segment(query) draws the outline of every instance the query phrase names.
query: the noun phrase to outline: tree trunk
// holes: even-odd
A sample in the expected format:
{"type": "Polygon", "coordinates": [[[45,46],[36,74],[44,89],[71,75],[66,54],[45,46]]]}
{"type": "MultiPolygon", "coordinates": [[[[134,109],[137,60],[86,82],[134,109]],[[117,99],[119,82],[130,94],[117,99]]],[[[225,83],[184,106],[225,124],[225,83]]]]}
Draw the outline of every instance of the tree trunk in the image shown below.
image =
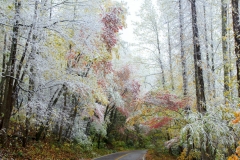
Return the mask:
{"type": "MultiPolygon", "coordinates": [[[[227,32],[228,36],[228,51],[229,65],[230,63],[229,68],[229,76],[230,82],[229,82],[230,84],[233,83],[234,83],[234,76],[232,64],[233,64],[232,61],[233,63],[232,47],[232,38],[233,36],[231,34],[231,30],[227,30],[228,34],[227,32]]],[[[228,5],[227,14],[227,26],[230,26],[231,24],[230,18],[231,14],[229,11],[230,11],[230,5],[228,5]]],[[[230,85],[229,84],[230,99],[230,101],[233,97],[234,93],[234,89],[233,85],[230,85]]]]}
{"type": "Polygon", "coordinates": [[[18,41],[19,29],[19,20],[21,1],[19,0],[15,0],[15,18],[14,16],[15,21],[13,25],[13,34],[11,43],[11,48],[9,61],[7,64],[7,68],[5,72],[6,77],[5,84],[5,88],[3,96],[3,104],[0,109],[0,120],[1,118],[0,125],[0,130],[3,129],[8,130],[10,119],[14,103],[14,83],[15,69],[17,50],[18,41]]]}
{"type": "Polygon", "coordinates": [[[61,114],[61,120],[59,132],[58,137],[58,141],[61,142],[62,135],[63,129],[64,118],[64,114],[66,110],[67,104],[67,87],[65,87],[64,90],[64,95],[63,93],[64,97],[64,104],[61,114]]]}
{"type": "Polygon", "coordinates": [[[183,95],[186,96],[187,96],[188,92],[187,76],[187,70],[186,61],[186,57],[184,49],[183,28],[183,14],[182,3],[181,5],[182,1],[180,0],[179,1],[179,18],[180,28],[179,26],[180,30],[180,40],[181,54],[182,70],[183,86],[183,95]]]}
{"type": "Polygon", "coordinates": [[[213,38],[213,17],[212,6],[212,2],[211,4],[211,46],[210,44],[211,48],[211,61],[212,67],[211,65],[212,79],[212,90],[213,98],[217,97],[216,96],[215,80],[215,70],[214,57],[214,53],[213,38]]]}
{"type": "Polygon", "coordinates": [[[208,47],[208,42],[209,44],[208,40],[207,31],[207,27],[206,12],[206,8],[205,4],[203,4],[204,16],[204,27],[205,43],[206,56],[207,66],[207,90],[208,96],[209,98],[211,94],[211,90],[210,75],[210,61],[208,47]]]}
{"type": "Polygon", "coordinates": [[[235,54],[237,59],[236,60],[237,77],[238,91],[238,97],[240,97],[240,48],[239,50],[240,44],[240,33],[239,16],[239,9],[238,4],[239,6],[239,1],[237,0],[232,0],[232,9],[233,25],[234,36],[235,44],[234,42],[235,54]]]}
{"type": "Polygon", "coordinates": [[[206,103],[205,99],[204,84],[202,67],[201,52],[200,47],[198,30],[197,23],[197,14],[196,9],[195,0],[191,0],[192,19],[192,24],[193,38],[194,56],[195,75],[196,96],[197,104],[197,108],[198,112],[203,113],[207,112],[206,111],[206,107],[205,103],[206,103]]]}
{"type": "Polygon", "coordinates": [[[172,61],[172,48],[171,43],[170,30],[169,19],[167,24],[168,28],[168,47],[169,59],[170,73],[171,84],[172,92],[174,89],[174,83],[173,76],[172,61]]]}
{"type": "MultiPolygon", "coordinates": [[[[30,128],[30,116],[32,113],[30,104],[34,95],[35,83],[34,83],[35,81],[36,73],[34,61],[35,60],[35,56],[37,53],[36,42],[37,38],[36,31],[32,36],[32,43],[31,47],[32,47],[28,62],[30,66],[29,85],[28,100],[28,104],[26,113],[25,128],[22,147],[26,147],[27,145],[27,141],[30,128]]],[[[23,60],[24,60],[27,49],[30,39],[32,32],[32,30],[35,30],[38,16],[37,14],[38,6],[39,1],[35,1],[34,16],[33,23],[30,29],[23,54],[20,61],[16,77],[19,78],[21,69],[22,67],[23,60]]]]}
{"type": "Polygon", "coordinates": [[[229,87],[229,68],[228,55],[229,57],[227,50],[227,2],[226,4],[225,0],[221,0],[221,4],[222,20],[222,49],[223,55],[224,71],[224,92],[223,92],[225,99],[225,103],[227,104],[229,100],[230,96],[229,87]]]}
{"type": "Polygon", "coordinates": [[[101,134],[98,134],[98,138],[97,145],[98,149],[100,149],[101,138],[101,134]]]}
{"type": "Polygon", "coordinates": [[[52,97],[48,105],[46,113],[47,115],[46,123],[41,125],[39,130],[37,131],[36,136],[36,140],[39,140],[43,132],[47,130],[49,123],[51,119],[51,114],[53,113],[51,113],[53,108],[56,104],[58,101],[58,100],[66,86],[65,85],[64,83],[62,86],[62,87],[57,90],[56,91],[52,97]]]}
{"type": "Polygon", "coordinates": [[[156,37],[157,35],[157,46],[158,56],[158,60],[160,67],[161,70],[162,84],[164,91],[166,89],[165,82],[164,68],[163,65],[161,58],[160,42],[159,40],[158,30],[156,33],[157,33],[156,37]]]}
{"type": "MultiPolygon", "coordinates": [[[[173,155],[172,149],[173,148],[169,147],[168,151],[170,155],[173,155]]],[[[169,132],[167,132],[167,139],[168,141],[172,139],[171,138],[169,132]]]]}
{"type": "Polygon", "coordinates": [[[72,98],[73,96],[73,102],[72,102],[74,107],[73,110],[73,114],[69,117],[71,117],[71,123],[68,128],[66,132],[65,137],[70,137],[71,135],[72,129],[74,126],[76,117],[78,112],[77,101],[75,96],[73,94],[72,98]]]}
{"type": "MultiPolygon", "coordinates": [[[[197,108],[198,112],[202,113],[203,115],[206,111],[206,107],[205,103],[206,103],[205,97],[204,86],[203,74],[202,67],[201,52],[200,47],[198,30],[197,21],[197,14],[195,0],[191,0],[190,3],[191,1],[192,21],[193,40],[194,54],[194,58],[195,74],[195,78],[196,94],[197,108]]],[[[202,159],[206,160],[210,160],[209,153],[208,155],[207,150],[204,150],[201,146],[201,155],[202,159]]],[[[201,140],[200,144],[205,143],[207,143],[202,140],[201,140]]]]}
{"type": "Polygon", "coordinates": [[[7,35],[5,32],[4,39],[3,51],[3,55],[2,59],[3,57],[2,64],[2,74],[0,82],[0,110],[1,112],[1,108],[3,104],[3,95],[5,87],[4,85],[5,77],[4,72],[5,74],[6,68],[5,69],[6,65],[6,58],[7,42],[7,35]]]}

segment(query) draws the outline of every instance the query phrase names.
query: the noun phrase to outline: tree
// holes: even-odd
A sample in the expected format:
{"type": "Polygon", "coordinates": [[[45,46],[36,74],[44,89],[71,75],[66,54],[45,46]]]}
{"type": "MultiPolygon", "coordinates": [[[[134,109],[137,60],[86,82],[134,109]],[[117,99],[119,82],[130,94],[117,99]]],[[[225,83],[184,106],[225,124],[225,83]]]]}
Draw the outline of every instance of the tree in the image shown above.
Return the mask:
{"type": "Polygon", "coordinates": [[[239,16],[239,2],[237,0],[233,0],[231,1],[232,7],[232,12],[233,24],[233,28],[235,44],[234,44],[236,59],[237,57],[236,62],[237,76],[238,92],[238,97],[240,97],[240,52],[239,48],[240,44],[240,39],[239,35],[240,33],[239,16]]]}
{"type": "Polygon", "coordinates": [[[206,112],[206,104],[204,88],[204,84],[202,66],[201,68],[202,62],[200,46],[198,28],[197,24],[197,20],[196,3],[195,5],[196,1],[195,0],[191,0],[190,3],[191,3],[191,7],[192,13],[191,12],[192,18],[192,27],[193,35],[194,57],[195,76],[196,95],[197,104],[197,108],[198,112],[202,113],[206,112]]]}
{"type": "Polygon", "coordinates": [[[222,50],[223,54],[224,70],[224,92],[225,102],[226,104],[228,100],[229,102],[230,97],[229,82],[229,63],[228,59],[229,55],[227,54],[229,54],[227,50],[227,3],[223,0],[221,1],[222,21],[222,50]]]}
{"type": "Polygon", "coordinates": [[[188,92],[187,75],[187,74],[186,57],[184,49],[184,41],[183,36],[184,38],[183,31],[183,26],[184,28],[183,24],[184,24],[182,4],[182,0],[179,0],[179,20],[180,28],[179,26],[180,30],[180,40],[181,54],[182,70],[183,86],[183,95],[186,96],[187,96],[188,92]]]}
{"type": "Polygon", "coordinates": [[[152,55],[153,59],[153,60],[160,69],[160,82],[164,91],[166,88],[166,80],[165,69],[163,61],[163,54],[162,50],[163,46],[161,44],[161,32],[160,27],[161,25],[159,17],[156,11],[157,11],[153,4],[152,5],[152,1],[147,1],[145,0],[141,7],[141,11],[139,15],[140,17],[141,15],[141,21],[136,23],[135,25],[139,27],[136,28],[134,35],[135,34],[138,38],[139,43],[135,43],[138,45],[141,45],[143,51],[152,55]],[[143,38],[143,35],[147,35],[145,36],[143,38]]]}

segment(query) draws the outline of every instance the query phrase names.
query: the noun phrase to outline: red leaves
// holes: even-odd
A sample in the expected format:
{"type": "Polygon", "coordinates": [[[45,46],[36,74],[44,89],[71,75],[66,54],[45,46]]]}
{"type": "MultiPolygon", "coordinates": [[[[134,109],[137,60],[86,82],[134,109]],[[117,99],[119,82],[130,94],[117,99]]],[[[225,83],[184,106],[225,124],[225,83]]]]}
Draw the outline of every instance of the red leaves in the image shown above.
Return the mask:
{"type": "Polygon", "coordinates": [[[144,123],[146,125],[147,125],[152,129],[156,129],[161,127],[169,123],[172,119],[173,118],[168,117],[165,117],[161,118],[154,118],[144,123]]]}
{"type": "Polygon", "coordinates": [[[130,113],[128,109],[129,108],[123,107],[117,107],[118,111],[123,115],[127,117],[131,114],[130,113]]]}
{"type": "Polygon", "coordinates": [[[140,90],[140,86],[141,86],[138,81],[134,80],[132,80],[131,85],[131,90],[135,100],[135,98],[137,98],[138,93],[139,95],[140,90]]]}
{"type": "Polygon", "coordinates": [[[108,74],[114,71],[113,69],[113,65],[111,61],[101,60],[103,61],[94,62],[93,67],[93,68],[96,74],[97,73],[103,73],[104,77],[107,73],[108,74]]]}
{"type": "Polygon", "coordinates": [[[131,73],[130,67],[127,65],[125,66],[121,69],[122,70],[116,71],[117,76],[121,79],[121,81],[125,82],[123,81],[128,81],[130,77],[131,73]]]}
{"type": "Polygon", "coordinates": [[[144,99],[144,103],[150,104],[152,105],[165,107],[170,110],[176,111],[180,108],[184,108],[186,104],[186,100],[183,100],[174,95],[170,94],[156,93],[148,93],[145,97],[144,99]]]}
{"type": "Polygon", "coordinates": [[[123,28],[123,25],[121,19],[119,17],[123,12],[122,8],[118,7],[113,7],[109,9],[109,12],[105,13],[103,16],[102,21],[104,25],[103,31],[102,35],[101,35],[103,39],[106,44],[107,48],[107,49],[110,53],[112,49],[117,43],[117,40],[116,33],[120,31],[119,30],[123,28]]]}

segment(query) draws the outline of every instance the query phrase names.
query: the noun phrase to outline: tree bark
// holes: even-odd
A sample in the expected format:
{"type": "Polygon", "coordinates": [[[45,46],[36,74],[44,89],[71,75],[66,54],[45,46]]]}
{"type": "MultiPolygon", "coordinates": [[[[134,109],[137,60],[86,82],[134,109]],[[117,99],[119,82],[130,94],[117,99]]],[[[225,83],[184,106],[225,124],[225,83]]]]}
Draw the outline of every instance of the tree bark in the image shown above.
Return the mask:
{"type": "MultiPolygon", "coordinates": [[[[234,76],[232,64],[233,64],[232,61],[233,63],[232,46],[232,39],[231,30],[227,30],[228,46],[228,54],[229,58],[228,56],[229,62],[229,83],[231,83],[229,84],[234,83],[234,76]]],[[[230,6],[228,3],[227,14],[227,26],[230,26],[231,24],[230,15],[231,17],[230,6]]],[[[230,101],[233,97],[234,93],[234,87],[232,85],[229,85],[229,91],[230,101]]]]}
{"type": "Polygon", "coordinates": [[[64,103],[63,108],[61,114],[61,120],[59,132],[58,137],[58,141],[61,142],[63,129],[64,118],[64,114],[66,110],[67,104],[67,86],[66,88],[65,86],[63,95],[64,97],[64,103]]]}
{"type": "Polygon", "coordinates": [[[215,81],[215,70],[214,57],[214,53],[213,38],[213,16],[212,7],[212,3],[211,6],[211,35],[210,33],[211,38],[210,36],[211,42],[210,46],[211,48],[211,64],[212,80],[212,90],[213,98],[217,97],[216,96],[216,92],[215,81]]]}
{"type": "Polygon", "coordinates": [[[179,18],[180,28],[179,26],[180,30],[180,39],[181,55],[182,71],[183,87],[183,95],[186,96],[187,96],[188,92],[187,76],[187,70],[186,61],[186,57],[184,49],[184,40],[183,36],[184,38],[183,29],[183,14],[182,3],[181,5],[182,1],[183,0],[179,0],[179,18]]]}
{"type": "Polygon", "coordinates": [[[206,11],[206,7],[204,3],[203,5],[204,15],[204,28],[205,44],[206,55],[207,67],[207,91],[209,98],[211,94],[211,90],[210,75],[210,61],[208,47],[208,43],[210,42],[208,42],[207,27],[206,11]]]}
{"type": "Polygon", "coordinates": [[[157,38],[157,48],[158,56],[158,60],[161,70],[162,84],[164,91],[166,89],[165,82],[165,77],[163,64],[161,58],[160,42],[159,38],[158,31],[156,32],[157,36],[156,34],[157,38]]]}
{"type": "MultiPolygon", "coordinates": [[[[28,134],[29,134],[30,126],[30,116],[32,113],[30,104],[34,95],[35,85],[35,80],[36,74],[34,62],[36,53],[37,53],[36,44],[37,35],[34,33],[32,37],[32,49],[29,58],[30,70],[29,83],[28,102],[26,114],[25,125],[24,135],[23,140],[22,146],[25,147],[27,146],[28,134]]],[[[15,83],[15,87],[20,74],[20,72],[23,64],[22,64],[25,57],[25,56],[32,32],[32,30],[35,30],[36,28],[37,17],[38,3],[40,2],[36,1],[35,2],[34,17],[32,27],[31,27],[29,32],[27,41],[26,42],[24,51],[19,64],[17,73],[16,77],[17,79],[15,83]]]]}
{"type": "Polygon", "coordinates": [[[7,64],[7,68],[5,72],[6,79],[5,82],[5,87],[3,100],[3,104],[0,109],[0,120],[1,118],[0,126],[0,130],[4,128],[5,129],[7,130],[9,126],[10,119],[14,103],[14,83],[15,69],[17,50],[18,41],[19,31],[19,20],[21,1],[19,0],[15,0],[15,18],[14,16],[15,21],[13,25],[13,33],[12,37],[10,55],[9,60],[7,64]]]}
{"type": "Polygon", "coordinates": [[[172,50],[171,41],[170,32],[170,28],[169,19],[167,23],[168,29],[168,47],[169,59],[170,73],[171,84],[172,92],[174,89],[174,83],[173,76],[172,61],[172,50]]]}
{"type": "MultiPolygon", "coordinates": [[[[197,109],[199,113],[205,114],[206,110],[206,102],[205,97],[204,84],[202,66],[201,52],[200,48],[199,37],[197,22],[197,21],[196,0],[191,0],[190,3],[191,1],[192,21],[193,40],[194,54],[194,58],[195,76],[196,96],[197,105],[197,109]]],[[[201,146],[201,158],[205,160],[210,160],[210,158],[207,150],[204,150],[201,146]]],[[[199,143],[208,143],[201,140],[200,140],[201,142],[199,143]]],[[[202,139],[201,136],[200,139],[202,139]]]]}
{"type": "Polygon", "coordinates": [[[7,42],[7,35],[5,32],[4,39],[3,53],[2,68],[2,75],[0,83],[0,110],[1,112],[1,108],[3,104],[3,95],[5,87],[4,85],[5,77],[4,72],[5,74],[6,68],[5,69],[6,65],[6,58],[7,42]]]}
{"type": "Polygon", "coordinates": [[[229,87],[229,68],[228,55],[229,57],[227,50],[227,2],[226,4],[225,0],[221,0],[221,4],[222,20],[222,49],[223,55],[224,71],[224,92],[223,92],[225,99],[225,105],[229,100],[230,96],[229,87]]]}
{"type": "Polygon", "coordinates": [[[206,111],[206,107],[205,103],[206,103],[205,97],[204,86],[203,74],[202,65],[201,53],[199,40],[199,36],[197,22],[197,16],[195,0],[191,0],[190,3],[191,1],[192,19],[192,24],[193,38],[194,56],[195,77],[196,95],[197,104],[197,108],[198,112],[203,113],[207,112],[206,111]]]}
{"type": "Polygon", "coordinates": [[[231,1],[232,3],[232,10],[233,24],[234,38],[235,44],[234,44],[236,59],[237,57],[236,62],[237,75],[238,93],[238,97],[240,97],[240,48],[239,50],[240,44],[240,33],[239,16],[239,1],[237,0],[233,0],[231,1]]]}

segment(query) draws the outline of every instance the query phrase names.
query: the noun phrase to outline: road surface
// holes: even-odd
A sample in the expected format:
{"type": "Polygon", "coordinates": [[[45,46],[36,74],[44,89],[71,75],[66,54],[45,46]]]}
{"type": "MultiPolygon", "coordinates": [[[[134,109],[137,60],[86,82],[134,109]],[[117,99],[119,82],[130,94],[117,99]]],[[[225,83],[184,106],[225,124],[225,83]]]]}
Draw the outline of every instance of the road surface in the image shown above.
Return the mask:
{"type": "Polygon", "coordinates": [[[146,154],[147,150],[134,150],[136,151],[131,151],[119,152],[115,153],[105,156],[93,159],[94,160],[144,160],[144,155],[146,154]]]}

